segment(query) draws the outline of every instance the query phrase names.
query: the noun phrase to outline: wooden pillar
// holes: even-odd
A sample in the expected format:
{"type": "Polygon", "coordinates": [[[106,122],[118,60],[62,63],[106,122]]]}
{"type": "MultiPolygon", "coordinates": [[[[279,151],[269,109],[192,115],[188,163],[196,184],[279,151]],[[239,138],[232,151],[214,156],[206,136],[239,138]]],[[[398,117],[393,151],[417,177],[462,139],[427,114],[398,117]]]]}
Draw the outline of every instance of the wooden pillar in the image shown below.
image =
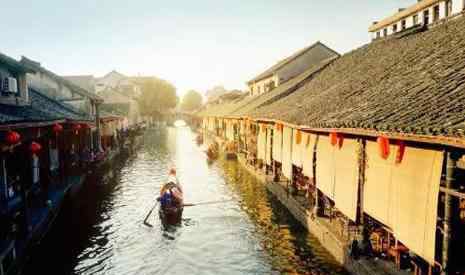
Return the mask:
{"type": "Polygon", "coordinates": [[[0,200],[2,203],[2,208],[3,206],[5,210],[7,206],[8,197],[7,178],[6,168],[5,163],[5,156],[2,154],[0,154],[0,180],[1,180],[0,184],[1,192],[0,196],[0,200]]]}
{"type": "Polygon", "coordinates": [[[359,167],[359,175],[358,196],[358,224],[364,224],[364,219],[363,215],[364,211],[363,201],[364,187],[365,180],[366,160],[366,140],[362,139],[359,139],[359,149],[358,153],[359,161],[358,159],[359,167]]]}
{"type": "MultiPolygon", "coordinates": [[[[443,227],[444,231],[443,240],[442,260],[443,272],[447,273],[448,269],[449,258],[451,235],[451,223],[453,212],[452,197],[453,196],[446,192],[444,195],[445,196],[444,203],[444,216],[443,227]]],[[[457,169],[457,162],[460,156],[457,152],[452,151],[448,151],[446,155],[446,175],[445,188],[449,190],[454,188],[455,182],[455,176],[457,169]]]]}
{"type": "Polygon", "coordinates": [[[319,196],[318,192],[316,176],[317,156],[317,147],[319,139],[319,135],[315,135],[315,141],[313,151],[313,159],[312,163],[313,167],[312,166],[314,183],[315,191],[315,205],[313,211],[313,212],[316,217],[320,213],[319,210],[320,207],[319,202],[319,196]]]}
{"type": "Polygon", "coordinates": [[[97,150],[99,151],[101,147],[101,133],[100,116],[100,107],[99,109],[100,104],[96,104],[95,106],[96,112],[95,117],[96,131],[96,135],[97,143],[96,141],[97,150]]]}

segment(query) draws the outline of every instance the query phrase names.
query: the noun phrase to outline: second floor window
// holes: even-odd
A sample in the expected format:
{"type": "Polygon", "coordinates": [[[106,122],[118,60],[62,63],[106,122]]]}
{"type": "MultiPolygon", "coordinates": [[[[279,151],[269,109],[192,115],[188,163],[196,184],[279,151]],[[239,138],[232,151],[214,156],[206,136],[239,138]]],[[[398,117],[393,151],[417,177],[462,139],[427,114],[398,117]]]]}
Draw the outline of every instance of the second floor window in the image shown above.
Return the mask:
{"type": "Polygon", "coordinates": [[[433,22],[437,22],[435,21],[439,20],[439,5],[436,5],[433,9],[433,22]]]}
{"type": "Polygon", "coordinates": [[[405,19],[401,21],[401,30],[405,30],[406,28],[406,20],[405,19]]]}
{"type": "Polygon", "coordinates": [[[447,18],[450,14],[451,16],[452,10],[452,2],[453,1],[450,0],[446,1],[445,10],[445,15],[447,18]]]}
{"type": "Polygon", "coordinates": [[[397,31],[397,24],[394,24],[392,27],[393,34],[394,33],[398,32],[397,31]]]}
{"type": "Polygon", "coordinates": [[[387,35],[387,28],[383,29],[383,36],[386,37],[387,35]]]}
{"type": "Polygon", "coordinates": [[[417,25],[418,23],[418,14],[415,14],[413,17],[413,25],[417,25]]]}
{"type": "Polygon", "coordinates": [[[428,25],[429,23],[429,10],[425,10],[423,13],[423,19],[424,17],[423,23],[424,25],[428,25]]]}

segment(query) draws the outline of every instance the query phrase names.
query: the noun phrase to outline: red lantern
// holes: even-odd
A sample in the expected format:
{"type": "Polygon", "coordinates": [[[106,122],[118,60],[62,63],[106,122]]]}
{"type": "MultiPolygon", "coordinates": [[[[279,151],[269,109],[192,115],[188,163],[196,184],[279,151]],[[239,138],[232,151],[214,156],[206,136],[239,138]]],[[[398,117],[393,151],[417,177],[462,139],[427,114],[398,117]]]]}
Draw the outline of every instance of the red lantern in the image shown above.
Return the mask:
{"type": "Polygon", "coordinates": [[[297,130],[296,135],[296,144],[300,144],[302,139],[302,134],[300,130],[297,130]]]}
{"type": "Polygon", "coordinates": [[[337,134],[338,140],[338,147],[341,148],[342,148],[344,139],[344,135],[342,134],[337,133],[339,134],[337,134]]]}
{"type": "Polygon", "coordinates": [[[79,124],[74,124],[72,128],[75,132],[76,136],[77,135],[79,130],[81,129],[81,125],[79,124]]]}
{"type": "Polygon", "coordinates": [[[54,131],[57,136],[58,134],[58,133],[63,131],[63,126],[60,124],[56,123],[53,127],[53,131],[54,131]]]}
{"type": "Polygon", "coordinates": [[[389,140],[387,137],[381,136],[379,137],[378,137],[377,141],[379,148],[380,152],[380,156],[384,159],[387,159],[389,155],[390,151],[389,144],[389,140]]]}
{"type": "Polygon", "coordinates": [[[331,132],[330,135],[330,141],[332,146],[335,146],[338,142],[338,134],[335,132],[331,132]]]}
{"type": "Polygon", "coordinates": [[[17,144],[20,140],[21,137],[19,133],[15,131],[8,131],[5,139],[7,144],[9,145],[13,145],[17,144]]]}
{"type": "Polygon", "coordinates": [[[30,150],[32,154],[36,154],[39,153],[42,148],[40,144],[36,142],[32,142],[29,149],[30,149],[30,150]]]}
{"type": "Polygon", "coordinates": [[[400,141],[397,141],[398,148],[397,149],[396,160],[396,164],[400,164],[402,161],[404,156],[405,150],[405,144],[404,142],[399,140],[400,141]]]}

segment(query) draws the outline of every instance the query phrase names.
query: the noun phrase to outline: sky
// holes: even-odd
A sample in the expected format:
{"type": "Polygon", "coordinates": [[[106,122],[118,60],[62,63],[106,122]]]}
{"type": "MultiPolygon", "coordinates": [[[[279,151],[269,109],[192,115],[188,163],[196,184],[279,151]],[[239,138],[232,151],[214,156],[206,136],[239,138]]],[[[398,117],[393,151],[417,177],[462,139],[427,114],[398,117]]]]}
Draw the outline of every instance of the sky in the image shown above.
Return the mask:
{"type": "Polygon", "coordinates": [[[321,41],[338,52],[345,53],[370,42],[368,28],[372,22],[392,14],[399,8],[414,4],[417,0],[335,0],[327,1],[305,0],[186,0],[182,1],[170,0],[19,0],[2,3],[0,25],[2,32],[1,52],[18,59],[23,55],[40,62],[45,67],[60,75],[94,74],[97,78],[114,69],[126,75],[153,75],[167,80],[174,84],[181,96],[191,88],[202,93],[216,85],[222,85],[229,89],[246,89],[245,82],[286,56],[317,41],[321,41]]]}

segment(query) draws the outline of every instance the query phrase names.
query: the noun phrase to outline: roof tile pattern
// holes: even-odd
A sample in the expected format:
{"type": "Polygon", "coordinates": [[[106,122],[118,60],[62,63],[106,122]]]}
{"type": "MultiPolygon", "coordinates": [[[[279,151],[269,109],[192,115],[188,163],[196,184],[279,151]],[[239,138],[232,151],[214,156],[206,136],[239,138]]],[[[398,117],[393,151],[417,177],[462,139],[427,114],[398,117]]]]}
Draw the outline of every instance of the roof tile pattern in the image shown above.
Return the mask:
{"type": "Polygon", "coordinates": [[[0,106],[0,123],[3,124],[25,122],[39,122],[52,121],[64,119],[83,121],[89,121],[92,119],[81,113],[73,109],[73,108],[62,103],[49,98],[39,92],[30,89],[30,94],[31,106],[17,106],[2,104],[0,106]]]}
{"type": "Polygon", "coordinates": [[[457,137],[464,137],[465,121],[465,16],[436,27],[426,32],[404,37],[400,39],[390,39],[371,43],[344,55],[328,66],[310,81],[289,96],[254,110],[252,115],[257,118],[271,118],[316,128],[357,128],[382,131],[426,135],[457,137]]]}

